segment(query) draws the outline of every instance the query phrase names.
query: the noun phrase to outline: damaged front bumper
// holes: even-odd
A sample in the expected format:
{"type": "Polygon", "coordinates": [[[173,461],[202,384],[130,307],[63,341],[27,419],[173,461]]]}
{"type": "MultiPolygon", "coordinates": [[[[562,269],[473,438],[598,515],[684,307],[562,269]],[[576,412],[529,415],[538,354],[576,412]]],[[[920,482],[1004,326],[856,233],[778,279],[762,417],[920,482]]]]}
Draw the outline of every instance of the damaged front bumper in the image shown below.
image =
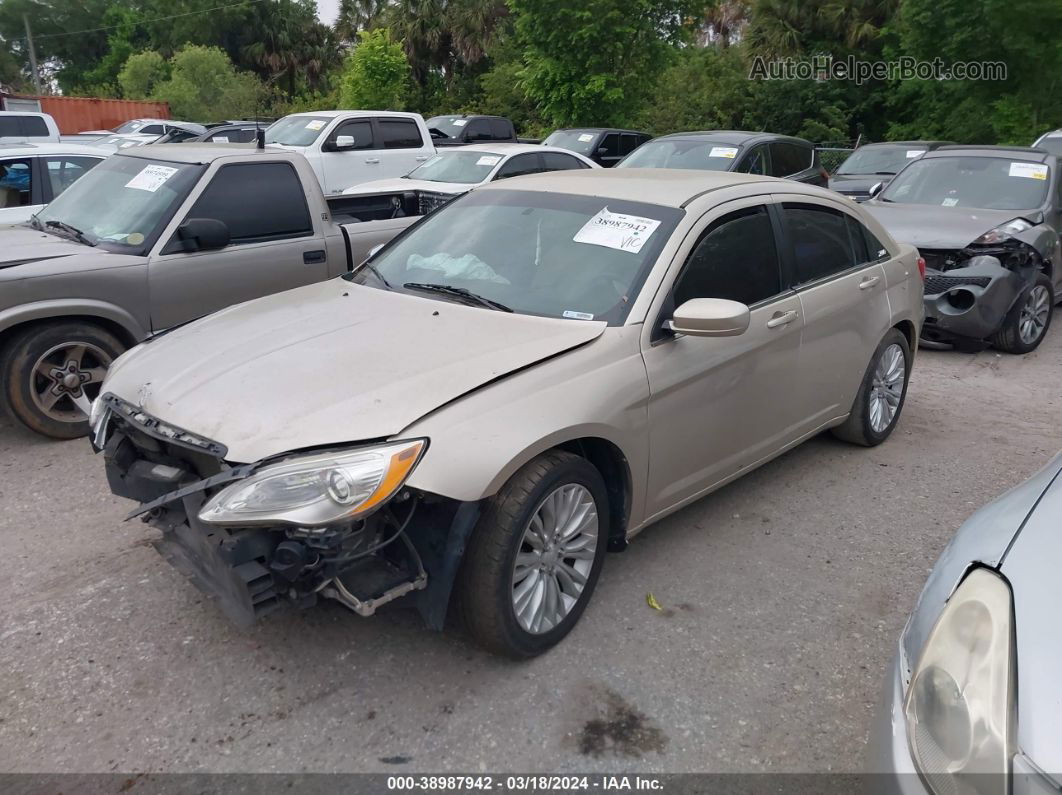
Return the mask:
{"type": "Polygon", "coordinates": [[[1010,309],[1032,281],[1037,268],[1031,263],[1012,268],[1004,267],[996,256],[980,255],[956,262],[957,256],[948,252],[924,251],[927,267],[924,288],[925,319],[922,330],[922,341],[930,343],[952,343],[965,340],[984,341],[997,332],[1010,309]]]}
{"type": "Polygon", "coordinates": [[[381,605],[411,594],[430,628],[442,629],[449,595],[466,540],[479,513],[478,503],[462,503],[406,489],[366,518],[315,528],[283,526],[230,527],[204,523],[197,517],[207,500],[225,486],[250,474],[257,466],[227,464],[223,446],[163,422],[112,395],[104,395],[102,415],[94,425],[93,448],[104,455],[108,483],[115,494],[141,503],[127,518],[139,517],[163,533],[154,545],[160,554],[207,596],[234,622],[244,628],[282,607],[311,607],[322,597],[336,600],[360,615],[371,616],[381,605]]]}

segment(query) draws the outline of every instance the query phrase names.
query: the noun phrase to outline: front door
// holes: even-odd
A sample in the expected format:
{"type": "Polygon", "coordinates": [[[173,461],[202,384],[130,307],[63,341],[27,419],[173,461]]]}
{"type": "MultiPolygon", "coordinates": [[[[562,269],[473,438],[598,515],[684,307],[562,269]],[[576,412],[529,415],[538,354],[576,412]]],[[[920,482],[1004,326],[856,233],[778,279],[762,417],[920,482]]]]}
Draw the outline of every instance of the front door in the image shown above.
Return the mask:
{"type": "Polygon", "coordinates": [[[321,168],[320,172],[322,187],[326,195],[340,194],[346,188],[386,176],[381,170],[379,153],[376,149],[372,120],[368,117],[342,121],[331,130],[322,146],[320,157],[321,168]]]}
{"type": "Polygon", "coordinates": [[[221,250],[185,252],[175,232],[161,238],[149,261],[149,283],[152,328],[154,332],[203,316],[232,304],[322,280],[328,277],[327,251],[320,230],[316,230],[307,205],[303,188],[293,167],[287,162],[258,162],[223,165],[181,219],[211,218],[223,221],[229,228],[231,243],[221,250]]]}
{"type": "Polygon", "coordinates": [[[774,225],[762,198],[730,203],[713,212],[692,248],[664,306],[662,320],[670,317],[675,307],[694,297],[726,298],[750,305],[751,323],[746,333],[735,337],[705,338],[679,335],[660,338],[644,352],[651,393],[649,407],[650,463],[647,514],[656,515],[739,473],[801,435],[801,411],[789,398],[799,378],[799,355],[803,322],[799,298],[784,286],[774,225]]]}

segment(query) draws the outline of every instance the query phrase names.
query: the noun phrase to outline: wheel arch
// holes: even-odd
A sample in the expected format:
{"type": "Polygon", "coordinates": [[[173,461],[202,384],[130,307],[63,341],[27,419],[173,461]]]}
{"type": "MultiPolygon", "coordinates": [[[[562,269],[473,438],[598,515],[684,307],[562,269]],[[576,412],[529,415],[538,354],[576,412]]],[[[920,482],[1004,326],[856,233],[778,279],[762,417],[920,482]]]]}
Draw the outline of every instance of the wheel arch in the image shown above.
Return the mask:
{"type": "Polygon", "coordinates": [[[111,333],[127,347],[132,347],[147,336],[147,332],[132,315],[118,307],[104,302],[86,301],[73,303],[62,301],[47,301],[17,307],[12,311],[0,313],[0,351],[6,346],[11,338],[32,327],[59,322],[78,322],[97,325],[111,333]]]}
{"type": "Polygon", "coordinates": [[[917,348],[918,340],[918,332],[916,326],[911,320],[906,319],[898,322],[891,327],[902,333],[908,342],[912,355],[913,356],[917,348]]]}

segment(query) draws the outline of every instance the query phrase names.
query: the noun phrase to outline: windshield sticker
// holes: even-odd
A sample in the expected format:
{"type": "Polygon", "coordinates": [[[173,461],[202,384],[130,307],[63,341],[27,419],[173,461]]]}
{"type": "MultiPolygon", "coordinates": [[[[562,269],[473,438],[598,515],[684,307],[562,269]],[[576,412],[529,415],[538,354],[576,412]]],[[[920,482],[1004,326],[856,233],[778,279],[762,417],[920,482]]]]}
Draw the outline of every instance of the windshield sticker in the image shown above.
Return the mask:
{"type": "Polygon", "coordinates": [[[175,167],[156,165],[148,165],[126,183],[124,187],[147,191],[154,193],[179,170],[175,167]]]}
{"type": "Polygon", "coordinates": [[[658,220],[610,212],[606,206],[589,220],[573,237],[573,241],[583,243],[607,247],[631,253],[638,253],[660,224],[658,220]]]}
{"type": "Polygon", "coordinates": [[[916,149],[914,150],[906,150],[905,157],[908,159],[919,158],[926,150],[916,149]]]}
{"type": "Polygon", "coordinates": [[[214,142],[218,142],[229,143],[229,138],[226,136],[217,135],[213,139],[214,142]]]}
{"type": "Polygon", "coordinates": [[[594,316],[592,313],[588,313],[570,310],[563,310],[562,316],[565,318],[581,320],[593,320],[594,316]]]}
{"type": "Polygon", "coordinates": [[[1048,172],[1047,166],[1033,163],[1011,162],[1009,170],[1009,176],[1035,179],[1040,180],[1046,180],[1048,172]]]}
{"type": "Polygon", "coordinates": [[[476,166],[494,166],[501,160],[501,156],[493,155],[483,155],[476,162],[476,166]]]}
{"type": "Polygon", "coordinates": [[[584,143],[592,141],[594,136],[591,134],[580,134],[578,137],[578,141],[584,143]]]}
{"type": "Polygon", "coordinates": [[[325,125],[325,121],[316,119],[314,119],[305,124],[305,129],[313,131],[318,131],[322,129],[325,125]]]}
{"type": "Polygon", "coordinates": [[[463,119],[457,119],[452,122],[453,126],[459,127],[463,127],[467,124],[467,120],[463,119]]]}
{"type": "Polygon", "coordinates": [[[738,147],[725,147],[715,146],[710,149],[709,158],[722,158],[731,159],[735,158],[738,151],[738,147]]]}
{"type": "Polygon", "coordinates": [[[945,198],[942,203],[943,206],[950,207],[956,206],[958,203],[958,198],[945,198]]]}
{"type": "Polygon", "coordinates": [[[130,245],[139,245],[143,243],[145,239],[143,234],[135,232],[126,236],[125,242],[130,245]]]}

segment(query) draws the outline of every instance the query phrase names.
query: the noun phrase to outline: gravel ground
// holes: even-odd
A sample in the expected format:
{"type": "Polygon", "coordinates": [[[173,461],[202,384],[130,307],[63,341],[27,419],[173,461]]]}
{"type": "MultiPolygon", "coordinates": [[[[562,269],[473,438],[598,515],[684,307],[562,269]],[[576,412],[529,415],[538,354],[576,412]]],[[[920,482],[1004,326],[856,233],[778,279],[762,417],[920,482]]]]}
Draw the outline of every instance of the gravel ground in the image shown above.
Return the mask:
{"type": "Polygon", "coordinates": [[[578,627],[559,648],[529,663],[510,663],[482,653],[456,634],[424,631],[414,611],[393,607],[366,621],[333,604],[273,617],[247,633],[236,630],[148,545],[156,532],[139,522],[121,523],[131,504],[109,495],[102,469],[85,442],[49,443],[0,420],[0,772],[215,772],[612,771],[638,772],[857,771],[887,659],[927,572],[958,524],[979,505],[1033,473],[1062,446],[1062,331],[1056,331],[1037,353],[1023,357],[921,351],[900,426],[887,444],[869,451],[820,437],[642,533],[624,554],[609,556],[594,599],[578,627]],[[650,591],[665,609],[646,606],[650,591]]]}

